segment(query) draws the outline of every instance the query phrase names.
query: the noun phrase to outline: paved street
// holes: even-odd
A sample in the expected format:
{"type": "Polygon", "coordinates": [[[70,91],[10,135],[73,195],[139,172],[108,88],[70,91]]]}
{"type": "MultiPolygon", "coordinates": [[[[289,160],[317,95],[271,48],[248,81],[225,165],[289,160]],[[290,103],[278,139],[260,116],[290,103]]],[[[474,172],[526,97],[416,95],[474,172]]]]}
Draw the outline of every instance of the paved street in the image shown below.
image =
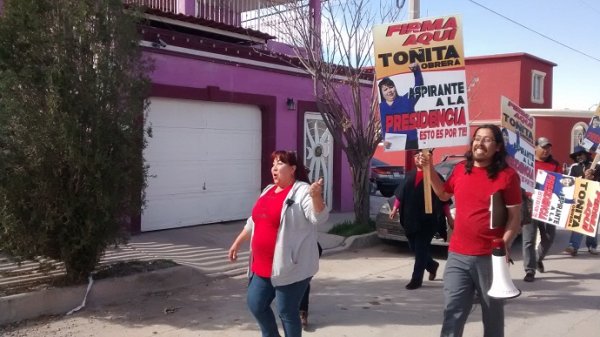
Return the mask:
{"type": "MultiPolygon", "coordinates": [[[[349,251],[324,257],[321,262],[321,270],[313,281],[309,321],[311,326],[304,336],[345,336],[349,337],[380,336],[435,336],[439,334],[443,303],[441,275],[435,282],[426,281],[423,288],[411,291],[405,290],[412,266],[412,258],[404,246],[379,245],[371,248],[349,251]]],[[[111,305],[99,307],[91,306],[73,316],[39,320],[5,331],[5,336],[173,336],[240,337],[260,335],[256,325],[245,306],[245,276],[236,276],[231,278],[205,279],[196,286],[158,292],[147,289],[140,290],[141,295],[111,305]]],[[[567,233],[559,231],[556,244],[546,264],[547,273],[543,274],[533,283],[524,283],[519,244],[513,255],[519,261],[510,269],[516,286],[524,291],[520,297],[509,301],[506,307],[506,336],[596,336],[600,330],[600,259],[582,251],[576,259],[560,253],[567,240],[567,233]]],[[[481,336],[480,309],[475,305],[465,332],[465,336],[481,336]]]]}

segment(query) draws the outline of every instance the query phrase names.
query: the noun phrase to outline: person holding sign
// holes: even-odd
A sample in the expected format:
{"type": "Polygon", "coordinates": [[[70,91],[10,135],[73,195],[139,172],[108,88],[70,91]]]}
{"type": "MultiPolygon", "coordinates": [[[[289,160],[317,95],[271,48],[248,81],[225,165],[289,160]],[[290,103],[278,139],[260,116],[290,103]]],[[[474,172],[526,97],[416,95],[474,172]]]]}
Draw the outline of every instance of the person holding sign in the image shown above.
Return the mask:
{"type": "MultiPolygon", "coordinates": [[[[431,176],[431,181],[434,192],[442,200],[448,200],[454,195],[456,206],[456,212],[453,235],[450,240],[448,257],[444,274],[444,288],[445,306],[443,323],[441,333],[442,337],[459,337],[463,335],[464,325],[471,311],[475,290],[479,294],[484,330],[483,337],[504,337],[504,315],[503,300],[491,298],[488,293],[492,283],[492,240],[499,238],[503,240],[507,251],[506,257],[509,261],[509,250],[520,229],[521,196],[520,179],[516,171],[507,165],[506,158],[506,149],[500,128],[495,125],[487,124],[478,127],[472,140],[470,149],[466,154],[466,161],[458,163],[445,184],[436,174],[431,176]],[[490,229],[490,213],[489,209],[491,196],[499,191],[507,208],[507,221],[504,227],[490,229]]],[[[428,158],[422,157],[421,165],[426,166],[431,165],[428,158]]]]}
{"type": "Polygon", "coordinates": [[[429,272],[428,280],[435,280],[439,264],[432,258],[430,253],[431,241],[434,235],[441,228],[446,229],[446,220],[452,226],[453,220],[448,206],[450,202],[442,202],[437,196],[433,196],[432,210],[432,214],[426,214],[425,210],[423,172],[419,159],[423,155],[421,150],[414,155],[414,160],[416,169],[408,172],[404,180],[398,187],[395,192],[396,199],[390,217],[392,220],[400,210],[400,222],[405,231],[411,251],[415,253],[415,261],[413,271],[410,282],[404,288],[411,290],[419,288],[422,286],[425,269],[429,272]]]}
{"type": "MultiPolygon", "coordinates": [[[[600,170],[591,167],[592,161],[591,154],[581,146],[576,146],[573,153],[570,154],[571,159],[575,162],[569,169],[568,175],[576,177],[583,177],[589,180],[600,181],[600,170]]],[[[576,256],[584,235],[576,232],[572,232],[570,238],[568,246],[564,251],[572,256],[576,256]]],[[[597,239],[594,237],[586,236],[586,245],[590,253],[594,255],[598,254],[597,249],[597,239]]]]}
{"type": "MultiPolygon", "coordinates": [[[[406,142],[405,149],[418,149],[418,141],[416,129],[406,130],[407,131],[394,130],[394,115],[400,115],[406,113],[411,113],[415,111],[415,106],[420,96],[408,93],[399,97],[395,84],[389,77],[385,77],[378,84],[380,96],[380,120],[382,127],[382,136],[386,148],[390,147],[389,140],[386,140],[386,133],[402,134],[406,135],[406,142]]],[[[422,73],[419,64],[413,62],[408,68],[414,73],[415,81],[415,87],[422,86],[424,82],[422,73]]]]}
{"type": "MultiPolygon", "coordinates": [[[[533,282],[535,279],[536,268],[541,273],[545,272],[543,261],[554,241],[556,230],[555,226],[536,220],[532,220],[530,224],[525,224],[522,228],[522,243],[524,268],[526,274],[524,278],[524,282],[533,282]],[[537,248],[537,255],[535,246],[536,242],[538,229],[540,233],[540,242],[537,248]]],[[[548,138],[544,137],[540,137],[536,140],[535,157],[535,174],[537,175],[538,170],[543,170],[553,172],[562,173],[561,165],[551,156],[552,145],[548,138]]],[[[531,194],[528,194],[525,202],[530,215],[532,206],[531,194]]]]}

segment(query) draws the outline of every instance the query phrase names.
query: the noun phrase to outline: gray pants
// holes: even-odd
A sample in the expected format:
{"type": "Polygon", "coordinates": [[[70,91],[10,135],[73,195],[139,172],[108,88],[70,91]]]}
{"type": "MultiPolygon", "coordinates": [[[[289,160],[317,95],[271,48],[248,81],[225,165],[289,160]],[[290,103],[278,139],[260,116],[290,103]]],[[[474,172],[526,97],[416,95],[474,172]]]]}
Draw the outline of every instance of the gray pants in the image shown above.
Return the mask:
{"type": "Polygon", "coordinates": [[[555,238],[556,228],[555,226],[538,221],[532,220],[531,224],[524,225],[522,228],[522,236],[523,256],[524,268],[526,273],[531,272],[535,274],[537,262],[543,260],[547,254],[555,238]],[[537,255],[535,246],[537,235],[538,228],[540,232],[540,243],[537,249],[537,255]]]}
{"type": "Polygon", "coordinates": [[[504,301],[491,298],[487,294],[492,282],[492,263],[491,256],[468,256],[449,252],[444,275],[444,290],[445,301],[444,318],[440,337],[459,337],[463,335],[464,326],[472,308],[475,289],[479,294],[484,330],[483,337],[504,337],[504,301]]]}

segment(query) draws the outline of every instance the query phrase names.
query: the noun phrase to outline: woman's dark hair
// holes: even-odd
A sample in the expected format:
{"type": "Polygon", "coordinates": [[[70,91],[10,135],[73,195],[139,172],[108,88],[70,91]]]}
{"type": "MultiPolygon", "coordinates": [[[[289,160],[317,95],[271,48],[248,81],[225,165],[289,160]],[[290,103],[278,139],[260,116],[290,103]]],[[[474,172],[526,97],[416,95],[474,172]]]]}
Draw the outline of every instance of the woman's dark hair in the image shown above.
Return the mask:
{"type": "Polygon", "coordinates": [[[380,81],[378,85],[380,97],[382,103],[384,100],[384,99],[382,91],[382,86],[393,87],[395,88],[395,84],[394,83],[389,77],[385,77],[380,81]]]}
{"type": "Polygon", "coordinates": [[[291,166],[296,166],[295,175],[295,179],[299,181],[303,181],[304,182],[309,183],[309,179],[307,173],[307,171],[303,163],[297,160],[296,151],[275,150],[271,155],[271,159],[273,160],[277,159],[284,163],[285,163],[291,166]]]}
{"type": "MultiPolygon", "coordinates": [[[[497,126],[492,124],[486,124],[479,126],[474,132],[475,136],[480,129],[488,129],[492,131],[494,138],[495,142],[500,149],[494,153],[491,164],[486,167],[487,171],[487,175],[491,180],[495,179],[500,171],[504,169],[508,166],[506,159],[507,154],[501,129],[497,126]]],[[[466,163],[465,167],[467,174],[470,174],[474,165],[474,161],[473,157],[472,146],[474,141],[474,137],[470,142],[471,147],[465,154],[466,159],[466,163]]]]}
{"type": "Polygon", "coordinates": [[[575,183],[575,182],[574,178],[566,176],[560,179],[560,183],[565,187],[573,186],[575,183]]]}

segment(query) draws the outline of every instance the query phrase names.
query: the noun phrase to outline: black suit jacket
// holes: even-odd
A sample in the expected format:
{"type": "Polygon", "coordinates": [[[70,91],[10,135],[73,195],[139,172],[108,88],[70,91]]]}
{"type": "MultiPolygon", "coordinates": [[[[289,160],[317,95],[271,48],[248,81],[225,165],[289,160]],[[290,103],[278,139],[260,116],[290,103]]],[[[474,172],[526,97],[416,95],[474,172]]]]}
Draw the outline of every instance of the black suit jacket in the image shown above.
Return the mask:
{"type": "MultiPolygon", "coordinates": [[[[443,235],[446,229],[446,221],[443,206],[451,201],[446,202],[442,202],[432,190],[432,214],[426,214],[425,209],[423,180],[415,187],[416,170],[411,170],[406,175],[404,181],[396,188],[395,195],[400,202],[400,206],[399,215],[401,223],[405,230],[406,234],[426,233],[432,235],[439,231],[443,235]]],[[[435,170],[432,174],[437,174],[443,179],[435,170]]]]}

